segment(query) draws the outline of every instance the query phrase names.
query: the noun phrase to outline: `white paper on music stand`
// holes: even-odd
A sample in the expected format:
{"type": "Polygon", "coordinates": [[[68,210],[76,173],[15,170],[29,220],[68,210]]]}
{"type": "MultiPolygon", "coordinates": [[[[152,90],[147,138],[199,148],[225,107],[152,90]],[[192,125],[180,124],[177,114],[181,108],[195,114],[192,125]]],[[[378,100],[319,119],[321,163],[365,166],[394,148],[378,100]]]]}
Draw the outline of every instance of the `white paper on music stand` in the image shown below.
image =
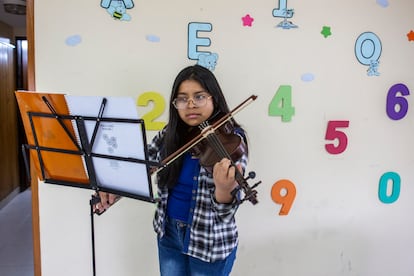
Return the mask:
{"type": "MultiPolygon", "coordinates": [[[[93,161],[95,172],[97,178],[98,186],[133,194],[148,197],[150,196],[147,168],[145,163],[140,163],[93,157],[93,161]]],[[[140,124],[135,123],[113,122],[105,122],[101,121],[96,136],[94,144],[92,149],[92,153],[145,160],[145,156],[143,135],[140,124]]],[[[102,118],[139,119],[134,100],[128,97],[105,97],[107,101],[102,118]]],[[[97,117],[100,110],[103,97],[99,96],[75,96],[65,95],[66,101],[71,115],[97,117]]],[[[89,141],[91,141],[96,121],[85,120],[85,125],[89,141]]]]}

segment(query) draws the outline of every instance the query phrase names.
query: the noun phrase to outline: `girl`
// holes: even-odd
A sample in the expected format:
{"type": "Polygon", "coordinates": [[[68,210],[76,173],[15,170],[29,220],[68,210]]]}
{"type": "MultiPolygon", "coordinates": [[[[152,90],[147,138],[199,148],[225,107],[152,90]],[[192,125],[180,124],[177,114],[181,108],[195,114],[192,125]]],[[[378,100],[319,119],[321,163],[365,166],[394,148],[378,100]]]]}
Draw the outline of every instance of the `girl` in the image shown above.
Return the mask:
{"type": "MultiPolygon", "coordinates": [[[[201,166],[198,159],[189,153],[185,154],[158,173],[158,193],[160,198],[153,222],[154,229],[157,234],[160,270],[161,275],[229,275],[235,259],[238,241],[238,234],[234,216],[238,207],[238,201],[232,196],[231,191],[238,185],[235,179],[235,167],[231,166],[231,161],[225,158],[215,164],[211,173],[201,166]]],[[[199,65],[194,65],[183,69],[177,76],[174,82],[170,99],[169,121],[166,127],[157,134],[149,146],[149,157],[154,161],[160,161],[180,148],[190,139],[189,134],[193,129],[219,112],[226,113],[230,111],[218,82],[211,71],[199,65]]],[[[236,163],[238,170],[243,171],[247,164],[247,151],[236,163]]],[[[244,130],[234,121],[237,133],[247,146],[244,130]]]]}

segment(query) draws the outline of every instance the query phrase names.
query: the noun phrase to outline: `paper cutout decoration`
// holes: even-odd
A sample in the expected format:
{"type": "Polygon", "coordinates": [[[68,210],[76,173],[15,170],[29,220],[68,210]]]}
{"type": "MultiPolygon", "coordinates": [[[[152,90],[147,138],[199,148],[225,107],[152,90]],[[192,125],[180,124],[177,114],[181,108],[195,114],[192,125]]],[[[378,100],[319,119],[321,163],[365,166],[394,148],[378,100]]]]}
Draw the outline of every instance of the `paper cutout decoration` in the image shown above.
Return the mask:
{"type": "Polygon", "coordinates": [[[65,44],[69,46],[76,46],[82,42],[82,39],[80,35],[74,35],[67,37],[67,39],[65,40],[65,44]]]}
{"type": "Polygon", "coordinates": [[[200,54],[199,57],[197,64],[206,68],[210,70],[210,71],[214,71],[215,67],[217,63],[218,58],[218,54],[216,53],[211,53],[209,54],[200,54]]]}
{"type": "Polygon", "coordinates": [[[348,138],[346,134],[342,131],[338,130],[338,128],[348,128],[349,126],[349,121],[329,121],[327,127],[325,138],[325,140],[333,141],[333,143],[329,143],[325,144],[325,148],[327,152],[333,155],[335,154],[339,154],[343,153],[346,149],[348,144],[348,138]]]}
{"type": "Polygon", "coordinates": [[[146,130],[151,130],[158,131],[162,129],[166,124],[166,122],[157,120],[161,115],[165,112],[166,102],[163,96],[159,93],[151,91],[147,91],[140,95],[139,96],[136,103],[138,107],[146,107],[152,104],[152,109],[141,117],[144,121],[146,130]]]}
{"type": "Polygon", "coordinates": [[[281,85],[276,92],[269,104],[268,111],[268,116],[281,116],[282,122],[290,122],[295,113],[295,108],[292,104],[292,89],[290,85],[281,85]]]}
{"type": "Polygon", "coordinates": [[[381,74],[378,72],[379,64],[379,58],[381,55],[382,49],[382,45],[380,40],[378,36],[371,32],[365,32],[360,35],[357,39],[355,45],[355,54],[359,62],[364,65],[368,65],[367,74],[369,76],[378,76],[381,74]]]}
{"type": "Polygon", "coordinates": [[[146,40],[152,42],[160,42],[160,37],[159,37],[155,35],[146,35],[146,40]]]}
{"type": "Polygon", "coordinates": [[[377,0],[376,3],[385,8],[388,7],[389,3],[388,4],[388,0],[377,0]]]}
{"type": "Polygon", "coordinates": [[[407,33],[408,42],[409,41],[414,41],[414,31],[412,30],[411,29],[409,33],[407,33]]]}
{"type": "Polygon", "coordinates": [[[290,181],[286,179],[283,179],[278,181],[272,186],[271,191],[271,197],[274,202],[278,204],[281,204],[282,206],[280,210],[279,215],[288,215],[288,214],[295,199],[296,195],[296,188],[294,184],[290,181]]]}
{"type": "Polygon", "coordinates": [[[188,58],[192,60],[197,60],[197,64],[204,67],[209,69],[210,71],[214,71],[216,64],[217,66],[218,54],[216,53],[212,53],[208,51],[200,51],[199,48],[200,46],[209,47],[211,44],[211,40],[206,37],[198,37],[199,32],[211,32],[213,26],[209,23],[191,22],[188,26],[188,58]]]}
{"type": "Polygon", "coordinates": [[[131,19],[130,15],[126,13],[127,8],[128,9],[132,9],[134,6],[134,4],[132,0],[102,0],[101,3],[101,7],[106,9],[113,19],[123,21],[130,21],[131,19]]]}
{"type": "Polygon", "coordinates": [[[274,9],[273,10],[272,15],[273,13],[273,17],[278,17],[283,18],[283,21],[282,21],[275,26],[283,29],[288,29],[295,28],[299,27],[292,22],[293,21],[288,21],[287,18],[292,18],[294,14],[294,9],[287,9],[287,0],[279,0],[279,7],[274,9]]]}
{"type": "Polygon", "coordinates": [[[243,17],[242,18],[243,26],[246,26],[251,27],[254,20],[255,19],[249,16],[251,15],[247,14],[243,17]]]}
{"type": "Polygon", "coordinates": [[[400,120],[404,118],[407,114],[409,105],[407,99],[403,96],[409,96],[410,92],[407,86],[401,83],[399,83],[392,86],[389,90],[387,96],[386,111],[389,118],[393,120],[400,120]]]}
{"type": "Polygon", "coordinates": [[[325,38],[326,38],[331,35],[332,35],[331,31],[331,27],[329,26],[323,26],[321,33],[325,38]]]}
{"type": "Polygon", "coordinates": [[[113,1],[114,2],[123,2],[124,6],[128,9],[130,9],[134,7],[134,4],[132,0],[102,0],[101,3],[101,7],[105,8],[109,8],[113,1]]]}
{"type": "Polygon", "coordinates": [[[314,80],[315,78],[315,76],[311,73],[306,73],[301,76],[301,80],[305,82],[310,82],[314,80]]]}
{"type": "Polygon", "coordinates": [[[394,172],[388,172],[384,174],[383,174],[381,178],[380,178],[378,194],[380,201],[386,204],[394,203],[399,198],[401,185],[401,180],[400,175],[394,172]],[[392,182],[392,187],[391,191],[392,191],[390,195],[388,193],[388,185],[391,180],[392,182]]]}

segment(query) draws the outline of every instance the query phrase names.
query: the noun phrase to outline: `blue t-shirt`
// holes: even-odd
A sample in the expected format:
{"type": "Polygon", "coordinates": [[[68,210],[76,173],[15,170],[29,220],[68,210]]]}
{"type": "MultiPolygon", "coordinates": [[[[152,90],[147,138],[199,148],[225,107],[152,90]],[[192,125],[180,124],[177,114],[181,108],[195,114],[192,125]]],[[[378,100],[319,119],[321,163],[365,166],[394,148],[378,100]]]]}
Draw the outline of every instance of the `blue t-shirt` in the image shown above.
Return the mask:
{"type": "Polygon", "coordinates": [[[177,183],[173,189],[169,193],[168,201],[167,206],[167,213],[169,217],[183,221],[187,223],[189,216],[189,211],[191,207],[191,202],[196,200],[195,199],[198,183],[198,179],[200,167],[198,158],[193,158],[190,153],[185,153],[182,169],[177,183]]]}

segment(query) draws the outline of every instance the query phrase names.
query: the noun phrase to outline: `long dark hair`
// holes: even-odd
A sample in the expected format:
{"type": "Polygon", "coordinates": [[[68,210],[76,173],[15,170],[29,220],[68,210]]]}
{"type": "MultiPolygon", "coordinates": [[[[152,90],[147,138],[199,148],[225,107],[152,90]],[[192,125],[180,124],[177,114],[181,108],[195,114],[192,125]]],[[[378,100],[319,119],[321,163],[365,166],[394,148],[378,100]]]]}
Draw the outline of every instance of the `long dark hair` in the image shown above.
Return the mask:
{"type": "MultiPolygon", "coordinates": [[[[189,66],[180,71],[173,84],[172,90],[169,102],[169,118],[161,152],[162,159],[163,159],[176,151],[186,143],[188,139],[188,134],[192,128],[182,121],[177,110],[172,103],[177,95],[179,87],[183,81],[190,80],[196,81],[212,96],[214,108],[213,115],[219,113],[229,113],[230,111],[223,93],[217,80],[213,73],[208,69],[199,65],[192,65],[194,66],[189,66]]],[[[158,173],[158,182],[161,187],[167,185],[168,188],[172,188],[176,183],[179,176],[183,161],[183,157],[180,157],[158,173]]],[[[234,121],[235,126],[239,127],[239,125],[234,121]]]]}

